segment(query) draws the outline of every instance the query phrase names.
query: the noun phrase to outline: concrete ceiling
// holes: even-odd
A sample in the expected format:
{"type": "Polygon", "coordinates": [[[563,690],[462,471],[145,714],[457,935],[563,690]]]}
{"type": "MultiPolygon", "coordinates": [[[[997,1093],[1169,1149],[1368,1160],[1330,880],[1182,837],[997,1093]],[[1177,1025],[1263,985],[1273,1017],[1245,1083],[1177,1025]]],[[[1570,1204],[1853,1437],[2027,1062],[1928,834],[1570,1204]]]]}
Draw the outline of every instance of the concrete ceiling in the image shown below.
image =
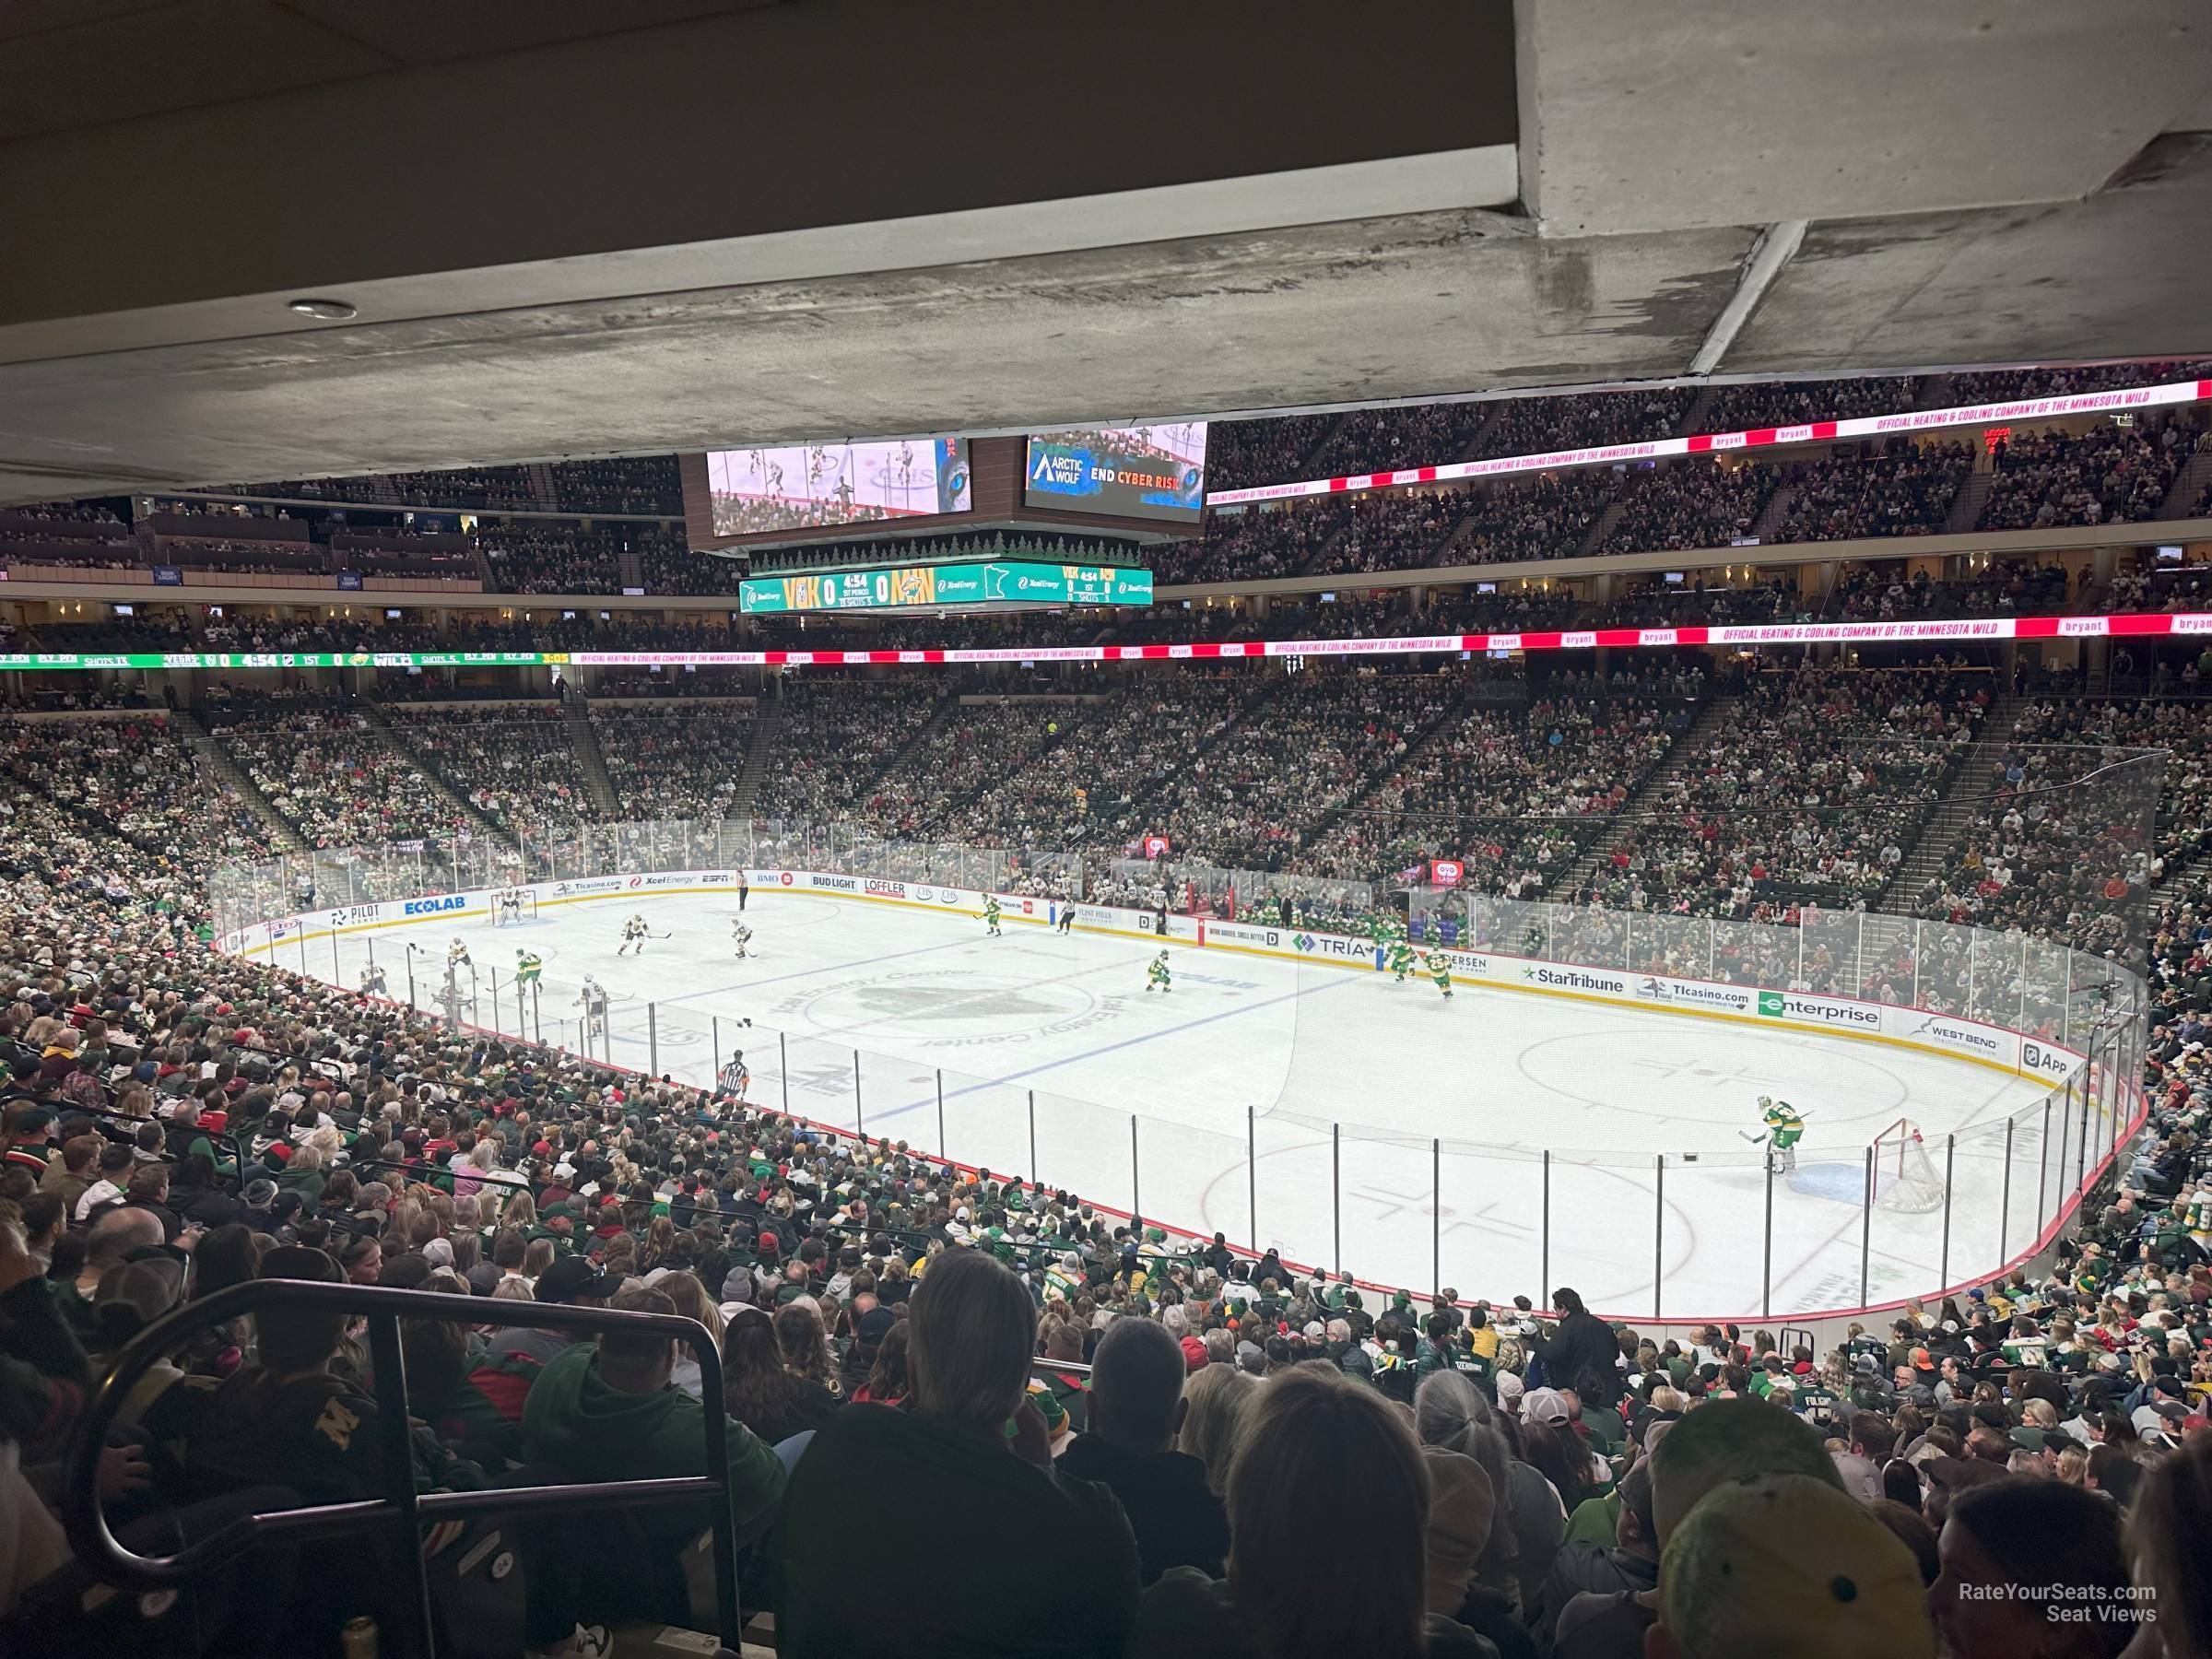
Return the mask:
{"type": "Polygon", "coordinates": [[[1878,0],[1826,11],[1780,0],[1535,0],[1373,8],[1350,30],[1338,6],[1128,0],[1097,28],[1006,0],[926,8],[904,0],[656,0],[611,7],[583,0],[21,0],[0,13],[0,200],[12,230],[0,270],[0,501],[126,488],[788,441],[1276,409],[1684,377],[1820,373],[2212,352],[2204,284],[2212,241],[2212,29],[2185,0],[1942,6],[1878,0]],[[284,309],[306,294],[346,299],[359,318],[319,324],[284,309]]]}

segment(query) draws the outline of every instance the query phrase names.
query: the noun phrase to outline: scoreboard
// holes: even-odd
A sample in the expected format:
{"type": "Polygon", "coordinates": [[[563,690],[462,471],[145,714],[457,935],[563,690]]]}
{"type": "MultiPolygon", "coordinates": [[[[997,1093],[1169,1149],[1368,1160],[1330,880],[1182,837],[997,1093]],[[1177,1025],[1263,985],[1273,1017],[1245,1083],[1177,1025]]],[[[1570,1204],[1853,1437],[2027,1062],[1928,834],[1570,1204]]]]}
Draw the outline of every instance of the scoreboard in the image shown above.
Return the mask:
{"type": "Polygon", "coordinates": [[[1001,608],[1061,606],[1149,606],[1153,597],[1153,578],[1149,570],[1112,565],[1065,565],[1017,559],[926,564],[744,579],[740,587],[740,612],[745,615],[839,611],[881,611],[915,608],[1001,608]]]}

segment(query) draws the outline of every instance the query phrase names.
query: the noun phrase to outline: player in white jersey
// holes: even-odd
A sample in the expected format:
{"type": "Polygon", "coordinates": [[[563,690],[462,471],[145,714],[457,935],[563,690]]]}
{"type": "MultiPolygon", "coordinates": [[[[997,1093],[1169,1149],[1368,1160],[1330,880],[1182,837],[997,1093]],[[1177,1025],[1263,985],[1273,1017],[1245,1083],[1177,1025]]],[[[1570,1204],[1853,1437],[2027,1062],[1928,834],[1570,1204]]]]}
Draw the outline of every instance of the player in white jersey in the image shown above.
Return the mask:
{"type": "Polygon", "coordinates": [[[582,982],[575,1006],[582,1009],[584,1035],[587,1041],[593,1038],[605,1039],[610,998],[608,993],[587,974],[582,982]]]}
{"type": "Polygon", "coordinates": [[[361,974],[359,987],[362,994],[376,996],[384,996],[389,994],[384,971],[381,965],[371,963],[361,974]]]}
{"type": "Polygon", "coordinates": [[[618,951],[618,957],[628,954],[633,946],[641,956],[649,935],[648,924],[641,914],[634,914],[622,924],[621,942],[618,951]]]}
{"type": "Polygon", "coordinates": [[[467,947],[462,938],[456,935],[450,942],[447,956],[449,972],[465,967],[473,967],[467,947]]]}
{"type": "Polygon", "coordinates": [[[732,924],[732,936],[735,957],[742,959],[748,957],[748,946],[752,936],[752,930],[742,918],[734,918],[732,924]]]}

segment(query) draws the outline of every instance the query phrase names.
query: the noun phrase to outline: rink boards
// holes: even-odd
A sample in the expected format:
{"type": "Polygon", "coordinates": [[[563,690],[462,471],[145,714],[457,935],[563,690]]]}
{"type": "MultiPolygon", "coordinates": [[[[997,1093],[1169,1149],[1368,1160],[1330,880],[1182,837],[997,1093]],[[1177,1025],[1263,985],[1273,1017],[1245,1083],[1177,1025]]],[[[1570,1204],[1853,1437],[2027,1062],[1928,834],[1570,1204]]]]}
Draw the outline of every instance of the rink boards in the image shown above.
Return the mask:
{"type": "MultiPolygon", "coordinates": [[[[1967,1061],[2007,1074],[2061,1085],[2086,1063],[2085,1055],[2045,1036],[1923,1009],[1777,988],[1653,975],[1524,958],[1501,952],[1445,948],[1453,982],[1879,1042],[1967,1061]]],[[[986,895],[979,890],[843,873],[761,868],[621,874],[349,904],[265,921],[218,936],[218,947],[232,955],[272,956],[321,940],[388,928],[488,919],[491,892],[529,891],[543,908],[688,895],[730,897],[744,880],[752,889],[826,896],[974,918],[982,914],[986,895]]],[[[1156,939],[1178,947],[1217,950],[1359,971],[1382,971],[1384,948],[1371,940],[1318,931],[1168,914],[1125,908],[1082,903],[1071,926],[1079,933],[1156,939]]],[[[1006,921],[1041,928],[1057,925],[1062,903],[1044,897],[994,893],[1006,921]]]]}

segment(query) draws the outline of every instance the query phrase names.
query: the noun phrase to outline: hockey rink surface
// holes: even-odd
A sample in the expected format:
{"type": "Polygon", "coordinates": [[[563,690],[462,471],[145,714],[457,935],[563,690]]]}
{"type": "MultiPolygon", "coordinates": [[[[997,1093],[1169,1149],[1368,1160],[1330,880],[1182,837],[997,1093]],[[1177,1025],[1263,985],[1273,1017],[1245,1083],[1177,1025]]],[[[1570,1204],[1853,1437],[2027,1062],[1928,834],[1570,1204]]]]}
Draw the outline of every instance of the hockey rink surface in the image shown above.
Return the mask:
{"type": "Polygon", "coordinates": [[[676,895],[547,907],[539,919],[505,928],[439,918],[335,941],[346,984],[358,985],[371,951],[403,1000],[410,943],[418,1002],[429,1008],[455,935],[470,947],[474,1023],[581,1047],[577,986],[589,974],[613,1001],[604,1059],[703,1085],[735,1049],[746,1052],[751,1103],[1063,1188],[1146,1218],[1425,1293],[1436,1282],[1495,1300],[1571,1284],[1600,1312],[1674,1320],[1850,1308],[1885,1301],[1958,1282],[2029,1247],[2064,1150],[2034,1112],[2014,1126],[2007,1194],[2005,1120],[2047,1097],[2045,1083],[1892,1044],[1463,984],[1448,1003],[1428,981],[1212,949],[1171,947],[1171,993],[1146,992],[1150,938],[1053,930],[1009,914],[997,939],[974,916],[756,888],[747,905],[752,957],[737,960],[730,935],[735,895],[676,895]],[[1865,1147],[1901,1116],[1918,1123],[1939,1173],[1955,1133],[1951,1235],[1946,1255],[1943,1215],[1865,1210],[1865,1147]],[[1808,1123],[1797,1171],[1769,1182],[1754,1134],[1761,1094],[1792,1100],[1808,1123]],[[532,1010],[519,1014],[511,986],[516,948],[544,958],[544,984],[532,1010]],[[658,934],[641,954],[618,955],[622,920],[636,912],[658,934]]]}

